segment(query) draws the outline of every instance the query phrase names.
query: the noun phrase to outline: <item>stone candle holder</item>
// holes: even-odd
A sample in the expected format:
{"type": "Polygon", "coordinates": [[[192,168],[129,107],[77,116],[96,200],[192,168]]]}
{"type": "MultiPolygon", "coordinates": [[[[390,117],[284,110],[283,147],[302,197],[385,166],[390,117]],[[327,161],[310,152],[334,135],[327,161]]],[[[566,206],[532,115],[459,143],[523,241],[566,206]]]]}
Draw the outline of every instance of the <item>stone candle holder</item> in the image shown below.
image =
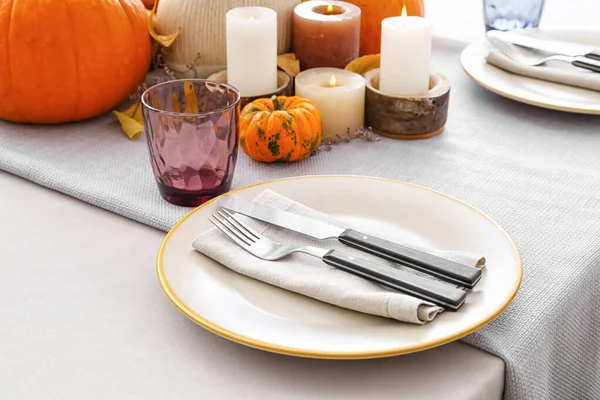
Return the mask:
{"type": "MultiPolygon", "coordinates": [[[[246,97],[242,96],[240,100],[240,108],[242,109],[249,103],[260,98],[269,98],[273,96],[292,96],[294,91],[293,88],[293,80],[292,76],[285,72],[278,69],[277,74],[277,82],[278,88],[272,92],[254,96],[246,97]]],[[[210,75],[207,79],[225,83],[227,83],[227,70],[225,69],[210,75]]]]}
{"type": "Polygon", "coordinates": [[[439,134],[443,131],[447,118],[450,88],[450,81],[444,76],[437,73],[430,73],[430,88],[428,92],[420,95],[394,96],[382,93],[379,89],[379,69],[370,70],[365,76],[366,87],[365,126],[371,127],[375,133],[392,138],[403,139],[420,139],[432,137],[439,134]]]}

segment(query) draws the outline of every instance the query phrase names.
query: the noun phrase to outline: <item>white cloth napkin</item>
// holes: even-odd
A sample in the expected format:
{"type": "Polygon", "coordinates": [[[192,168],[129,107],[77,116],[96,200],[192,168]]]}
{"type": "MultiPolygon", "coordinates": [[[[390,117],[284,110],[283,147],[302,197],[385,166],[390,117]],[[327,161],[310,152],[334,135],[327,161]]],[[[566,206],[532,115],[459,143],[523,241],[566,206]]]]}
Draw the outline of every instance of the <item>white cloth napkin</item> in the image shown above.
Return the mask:
{"type": "MultiPolygon", "coordinates": [[[[236,272],[281,288],[341,307],[365,313],[417,324],[422,324],[433,320],[443,309],[428,302],[389,289],[325,264],[319,259],[308,255],[295,253],[277,261],[266,261],[249,254],[216,228],[212,228],[198,236],[192,243],[193,248],[236,272]]],[[[240,215],[239,218],[268,238],[281,243],[304,245],[311,245],[323,248],[340,250],[364,259],[397,266],[382,259],[344,245],[334,240],[321,241],[240,215]]],[[[264,190],[253,200],[258,203],[312,218],[346,228],[330,216],[314,210],[270,190],[264,190]]],[[[469,253],[460,252],[430,251],[440,256],[475,267],[484,267],[485,258],[469,253]]]]}
{"type": "Polygon", "coordinates": [[[525,66],[514,61],[495,48],[491,48],[489,53],[486,57],[486,61],[490,64],[502,69],[516,74],[567,85],[591,90],[600,91],[600,73],[598,73],[573,66],[565,62],[555,61],[551,61],[541,66],[525,66]]]}

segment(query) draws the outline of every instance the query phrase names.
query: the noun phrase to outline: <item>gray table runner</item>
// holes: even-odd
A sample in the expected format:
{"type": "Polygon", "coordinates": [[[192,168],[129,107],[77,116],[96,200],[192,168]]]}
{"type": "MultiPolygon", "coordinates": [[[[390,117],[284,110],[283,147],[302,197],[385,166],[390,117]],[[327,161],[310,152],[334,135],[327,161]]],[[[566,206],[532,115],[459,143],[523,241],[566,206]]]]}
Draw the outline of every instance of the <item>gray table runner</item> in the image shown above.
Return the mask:
{"type": "MultiPolygon", "coordinates": [[[[513,304],[497,319],[462,340],[504,358],[507,364],[506,399],[536,399],[540,398],[583,399],[600,398],[600,341],[596,338],[599,332],[600,292],[597,288],[600,277],[600,117],[563,113],[524,105],[492,94],[471,81],[461,69],[459,60],[462,44],[436,40],[433,51],[433,68],[449,77],[452,83],[449,118],[445,132],[438,137],[419,141],[398,141],[382,138],[380,142],[355,141],[339,145],[299,163],[271,165],[256,163],[241,152],[234,180],[234,187],[280,177],[319,174],[356,174],[391,178],[413,183],[444,192],[477,207],[505,228],[518,245],[524,261],[524,277],[521,289],[513,304]]],[[[114,116],[106,115],[87,122],[52,126],[31,126],[0,122],[0,168],[45,186],[159,229],[167,230],[190,209],[170,205],[159,196],[151,171],[144,137],[131,143],[122,133],[114,116]]]]}

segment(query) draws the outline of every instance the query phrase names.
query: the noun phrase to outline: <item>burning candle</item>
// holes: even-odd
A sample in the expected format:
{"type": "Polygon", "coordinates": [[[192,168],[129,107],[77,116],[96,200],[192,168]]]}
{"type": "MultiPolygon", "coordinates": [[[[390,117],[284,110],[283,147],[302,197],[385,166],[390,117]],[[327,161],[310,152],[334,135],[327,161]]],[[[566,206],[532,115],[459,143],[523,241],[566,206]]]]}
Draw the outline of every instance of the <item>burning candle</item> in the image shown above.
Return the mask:
{"type": "Polygon", "coordinates": [[[361,12],[360,8],[350,3],[339,1],[322,1],[315,0],[302,3],[295,7],[293,19],[293,31],[294,51],[300,62],[301,70],[318,67],[330,67],[343,68],[351,61],[359,57],[360,33],[360,20],[361,12]]]}
{"type": "Polygon", "coordinates": [[[321,114],[323,126],[323,141],[334,140],[338,138],[346,138],[350,135],[354,135],[356,129],[362,127],[364,123],[365,93],[365,80],[361,75],[345,70],[334,68],[315,68],[304,71],[297,75],[295,82],[296,95],[313,101],[321,114]]]}
{"type": "Polygon", "coordinates": [[[263,7],[237,7],[226,13],[227,72],[227,81],[241,92],[242,96],[247,97],[273,92],[277,89],[277,15],[274,10],[263,7]]]}
{"type": "Polygon", "coordinates": [[[382,20],[382,30],[380,76],[380,91],[385,94],[392,95],[410,95],[426,93],[429,89],[431,46],[431,23],[422,17],[406,16],[406,7],[403,7],[402,16],[389,18],[382,20]]]}

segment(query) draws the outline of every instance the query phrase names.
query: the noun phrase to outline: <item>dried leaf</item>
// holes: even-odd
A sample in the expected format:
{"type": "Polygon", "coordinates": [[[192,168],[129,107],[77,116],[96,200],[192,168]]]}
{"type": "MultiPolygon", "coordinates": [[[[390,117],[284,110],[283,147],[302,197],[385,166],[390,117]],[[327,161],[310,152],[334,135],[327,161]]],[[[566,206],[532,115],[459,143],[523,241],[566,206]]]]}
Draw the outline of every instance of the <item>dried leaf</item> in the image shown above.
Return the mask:
{"type": "Polygon", "coordinates": [[[199,111],[198,101],[196,95],[192,82],[186,81],[184,84],[184,91],[186,102],[186,106],[184,112],[187,113],[198,113],[199,111]]]}
{"type": "Polygon", "coordinates": [[[171,34],[163,35],[157,33],[155,29],[156,15],[156,10],[158,5],[158,1],[156,1],[152,9],[148,13],[148,30],[152,38],[160,45],[164,47],[169,47],[175,40],[180,33],[181,27],[179,27],[177,31],[171,34]]]}
{"type": "Polygon", "coordinates": [[[375,54],[371,55],[366,55],[354,60],[348,64],[345,68],[346,70],[357,73],[361,75],[365,74],[369,71],[380,67],[380,54],[375,54]]]}
{"type": "Polygon", "coordinates": [[[179,101],[176,94],[174,93],[172,93],[172,109],[174,112],[181,113],[181,110],[179,101]]]}
{"type": "Polygon", "coordinates": [[[121,125],[123,132],[128,136],[130,140],[136,140],[139,136],[142,131],[144,131],[144,126],[142,116],[142,109],[141,102],[137,102],[123,112],[113,111],[113,112],[117,117],[121,125]]]}
{"type": "Polygon", "coordinates": [[[300,73],[300,62],[296,57],[294,53],[287,53],[278,56],[277,63],[278,67],[289,74],[295,77],[300,73]]]}

